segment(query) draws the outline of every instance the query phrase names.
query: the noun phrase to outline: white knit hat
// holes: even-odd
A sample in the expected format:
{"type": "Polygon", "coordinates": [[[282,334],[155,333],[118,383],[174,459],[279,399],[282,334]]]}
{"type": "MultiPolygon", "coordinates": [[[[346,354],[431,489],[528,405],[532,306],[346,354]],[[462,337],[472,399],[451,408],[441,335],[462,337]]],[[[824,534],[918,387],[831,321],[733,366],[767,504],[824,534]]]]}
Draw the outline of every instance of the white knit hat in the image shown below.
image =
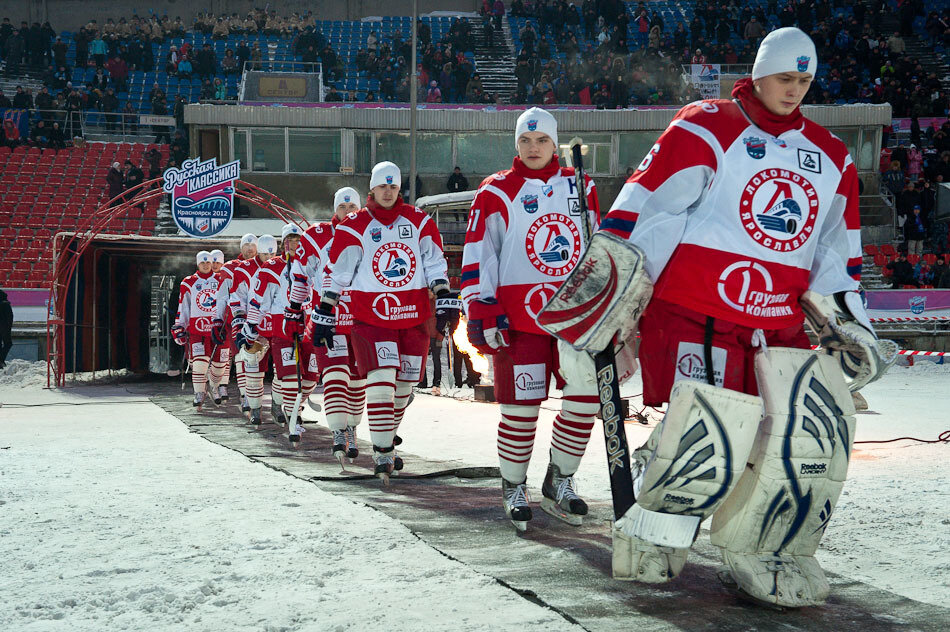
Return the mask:
{"type": "Polygon", "coordinates": [[[288,223],[284,225],[281,234],[281,239],[284,240],[289,236],[294,235],[300,236],[303,232],[297,224],[292,223],[288,223]]]}
{"type": "Polygon", "coordinates": [[[517,149],[518,140],[523,133],[530,132],[540,132],[550,137],[556,148],[558,144],[557,125],[556,119],[544,109],[533,107],[521,113],[517,121],[515,133],[515,144],[517,149]]]}
{"type": "Polygon", "coordinates": [[[393,163],[388,161],[377,163],[373,168],[370,183],[370,189],[382,184],[395,184],[401,186],[401,173],[399,167],[393,163]]]}
{"type": "Polygon", "coordinates": [[[224,253],[220,249],[216,249],[209,252],[212,258],[212,262],[217,263],[224,263],[224,253]]]}
{"type": "Polygon", "coordinates": [[[759,47],[753,67],[752,74],[752,80],[771,75],[786,72],[801,72],[810,74],[815,77],[817,69],[817,54],[815,46],[811,38],[803,31],[794,27],[787,27],[777,29],[769,33],[762,41],[759,47]]]}
{"type": "Polygon", "coordinates": [[[210,263],[213,259],[211,253],[207,251],[203,250],[197,253],[196,258],[196,262],[199,263],[206,262],[210,263]]]}
{"type": "Polygon", "coordinates": [[[240,244],[241,247],[248,244],[253,244],[256,246],[258,241],[257,237],[253,233],[249,233],[244,235],[241,239],[240,244]]]}
{"type": "Polygon", "coordinates": [[[272,235],[263,235],[258,238],[258,248],[259,254],[275,254],[277,251],[277,241],[272,235]]]}
{"type": "Polygon", "coordinates": [[[351,187],[344,187],[338,190],[337,190],[334,196],[333,208],[334,212],[341,204],[352,203],[359,207],[361,206],[361,201],[359,193],[351,187]]]}

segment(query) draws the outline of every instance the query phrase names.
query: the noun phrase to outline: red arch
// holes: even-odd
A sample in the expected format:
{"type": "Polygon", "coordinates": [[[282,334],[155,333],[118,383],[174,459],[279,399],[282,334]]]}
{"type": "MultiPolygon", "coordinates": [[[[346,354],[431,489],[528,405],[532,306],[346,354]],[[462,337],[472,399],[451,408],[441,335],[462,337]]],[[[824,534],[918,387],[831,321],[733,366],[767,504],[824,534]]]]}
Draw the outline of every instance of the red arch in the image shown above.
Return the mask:
{"type": "MultiPolygon", "coordinates": [[[[65,382],[65,337],[66,327],[75,325],[66,323],[64,317],[69,286],[83,254],[94,239],[102,233],[112,219],[128,214],[129,210],[143,203],[167,195],[162,189],[162,178],[156,178],[144,182],[115,197],[99,207],[91,216],[82,220],[73,234],[59,233],[53,239],[53,274],[50,286],[49,307],[47,314],[47,388],[54,384],[61,387],[65,382]]],[[[277,195],[243,180],[236,180],[234,197],[264,209],[286,223],[296,223],[304,230],[310,223],[302,214],[277,195]]]]}

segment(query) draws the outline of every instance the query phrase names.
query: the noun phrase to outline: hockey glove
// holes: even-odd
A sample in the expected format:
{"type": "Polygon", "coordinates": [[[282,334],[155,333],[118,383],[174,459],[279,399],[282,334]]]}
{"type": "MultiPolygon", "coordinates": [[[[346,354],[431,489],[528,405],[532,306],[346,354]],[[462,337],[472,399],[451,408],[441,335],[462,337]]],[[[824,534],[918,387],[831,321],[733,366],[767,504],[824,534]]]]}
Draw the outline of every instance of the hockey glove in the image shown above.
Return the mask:
{"type": "Polygon", "coordinates": [[[224,321],[221,319],[214,319],[212,323],[211,334],[212,342],[216,345],[224,345],[227,339],[227,330],[224,321]]]}
{"type": "Polygon", "coordinates": [[[448,329],[448,335],[455,331],[458,326],[460,318],[460,312],[462,308],[462,302],[458,297],[458,293],[447,290],[441,290],[435,301],[436,315],[436,328],[438,332],[443,333],[448,329]]]}
{"type": "Polygon", "coordinates": [[[478,349],[479,353],[489,355],[497,353],[501,348],[509,346],[508,331],[509,326],[508,319],[502,308],[495,299],[482,299],[472,302],[469,307],[469,319],[467,327],[468,340],[478,349]]]}
{"type": "Polygon", "coordinates": [[[244,323],[241,330],[235,338],[235,345],[239,350],[245,348],[250,349],[252,344],[258,339],[259,334],[258,334],[256,325],[245,322],[244,323]]]}
{"type": "Polygon", "coordinates": [[[183,346],[187,344],[188,338],[188,334],[186,330],[183,326],[177,325],[171,326],[171,333],[176,344],[183,346]]]}
{"type": "Polygon", "coordinates": [[[312,344],[316,347],[321,347],[325,346],[329,349],[333,349],[334,345],[333,339],[335,332],[335,328],[336,318],[330,307],[329,310],[325,304],[321,304],[320,308],[316,309],[311,313],[312,331],[312,344]]]}
{"type": "Polygon", "coordinates": [[[284,309],[282,329],[285,337],[292,340],[301,334],[303,330],[303,312],[299,303],[290,303],[290,305],[284,309]]]}
{"type": "MultiPolygon", "coordinates": [[[[246,320],[243,316],[233,316],[231,323],[231,334],[232,338],[236,341],[241,331],[246,320]]],[[[235,345],[239,348],[240,348],[240,345],[235,345]]]]}
{"type": "Polygon", "coordinates": [[[895,361],[899,347],[892,341],[878,339],[869,320],[860,295],[854,291],[834,293],[830,298],[809,290],[804,293],[800,299],[809,326],[818,336],[820,345],[838,360],[850,391],[857,391],[867,384],[880,378],[895,361]]]}

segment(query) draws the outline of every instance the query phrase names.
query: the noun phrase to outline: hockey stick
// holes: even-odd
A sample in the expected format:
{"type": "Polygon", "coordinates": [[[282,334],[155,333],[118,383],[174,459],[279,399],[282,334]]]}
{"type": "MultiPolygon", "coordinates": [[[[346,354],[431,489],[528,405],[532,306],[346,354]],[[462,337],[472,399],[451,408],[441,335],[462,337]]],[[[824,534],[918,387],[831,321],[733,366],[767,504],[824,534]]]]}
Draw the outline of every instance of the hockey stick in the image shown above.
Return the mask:
{"type": "MultiPolygon", "coordinates": [[[[594,359],[601,416],[603,422],[611,491],[615,520],[619,520],[635,503],[629,451],[622,416],[622,404],[614,349],[611,343],[605,349],[594,355],[594,359]]],[[[585,245],[590,243],[592,232],[587,204],[586,189],[586,180],[583,163],[582,148],[582,140],[576,136],[570,142],[569,146],[575,171],[582,231],[585,245]]]]}
{"type": "Polygon", "coordinates": [[[295,333],[294,336],[294,351],[297,386],[297,392],[293,408],[288,421],[288,438],[292,447],[297,448],[300,441],[300,435],[296,434],[297,426],[297,420],[301,404],[303,391],[302,386],[302,374],[300,366],[300,335],[295,333]]]}

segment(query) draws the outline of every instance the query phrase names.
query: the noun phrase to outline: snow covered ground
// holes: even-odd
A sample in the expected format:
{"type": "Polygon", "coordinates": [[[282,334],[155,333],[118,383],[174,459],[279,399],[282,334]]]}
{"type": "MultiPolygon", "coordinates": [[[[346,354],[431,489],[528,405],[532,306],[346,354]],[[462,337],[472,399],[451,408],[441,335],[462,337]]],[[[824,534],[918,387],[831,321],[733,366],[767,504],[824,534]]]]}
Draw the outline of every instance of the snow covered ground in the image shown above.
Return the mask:
{"type": "MultiPolygon", "coordinates": [[[[119,385],[43,390],[45,366],[13,363],[0,375],[0,613],[0,630],[118,629],[359,630],[382,627],[409,630],[497,630],[502,622],[523,621],[526,630],[559,630],[573,627],[558,615],[525,600],[468,567],[444,557],[387,516],[256,463],[190,433],[182,423],[119,385]],[[18,409],[15,404],[42,404],[18,409]]],[[[924,602],[946,604],[950,598],[949,445],[906,442],[856,445],[849,481],[818,556],[827,570],[924,602]]],[[[884,439],[907,435],[931,439],[950,427],[950,366],[921,362],[912,368],[899,367],[863,391],[874,414],[859,415],[857,441],[884,439]]],[[[475,466],[496,463],[494,440],[497,406],[418,394],[400,431],[406,451],[438,459],[456,458],[475,466]]],[[[581,493],[589,499],[609,499],[602,435],[598,426],[578,477],[581,493]]],[[[538,499],[557,400],[550,400],[543,412],[529,479],[538,499]]],[[[642,443],[651,428],[633,423],[626,426],[631,445],[642,443]]],[[[623,389],[629,397],[640,392],[636,377],[623,389]]]]}

